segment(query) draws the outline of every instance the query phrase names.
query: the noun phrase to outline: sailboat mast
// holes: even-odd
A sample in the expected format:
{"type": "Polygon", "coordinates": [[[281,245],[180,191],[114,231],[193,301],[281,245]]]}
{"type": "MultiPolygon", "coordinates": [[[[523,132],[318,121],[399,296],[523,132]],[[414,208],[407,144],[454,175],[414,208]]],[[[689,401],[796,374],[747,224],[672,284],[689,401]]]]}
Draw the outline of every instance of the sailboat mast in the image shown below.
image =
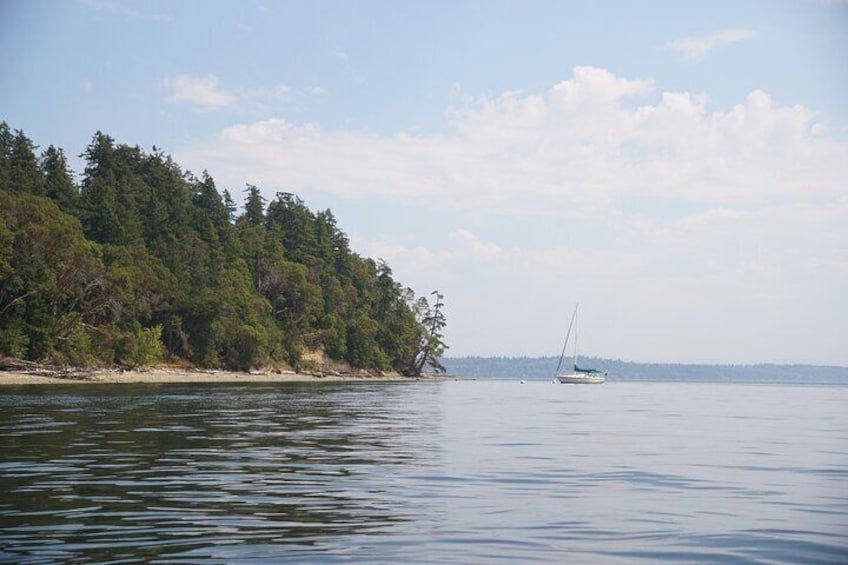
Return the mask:
{"type": "MultiPolygon", "coordinates": [[[[573,364],[574,370],[576,373],[577,369],[578,343],[579,328],[575,327],[574,351],[573,358],[573,364]]],[[[574,318],[576,321],[577,310],[579,303],[575,307],[574,318]]],[[[579,326],[579,320],[576,325],[579,326]]]]}
{"type": "Polygon", "coordinates": [[[577,312],[577,308],[580,304],[577,304],[571,318],[569,326],[565,340],[560,358],[556,369],[555,374],[559,373],[566,351],[568,342],[575,320],[577,312]]]}

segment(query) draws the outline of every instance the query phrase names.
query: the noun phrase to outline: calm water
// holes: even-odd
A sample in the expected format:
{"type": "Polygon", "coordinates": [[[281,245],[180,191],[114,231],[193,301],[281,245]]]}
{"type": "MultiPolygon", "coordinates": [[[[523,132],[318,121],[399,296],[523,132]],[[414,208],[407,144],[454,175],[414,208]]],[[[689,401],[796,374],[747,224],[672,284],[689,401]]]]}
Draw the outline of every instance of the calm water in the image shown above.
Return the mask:
{"type": "Polygon", "coordinates": [[[20,563],[77,562],[258,563],[351,561],[397,563],[635,562],[848,563],[848,387],[671,383],[608,383],[599,387],[496,381],[435,383],[354,383],[221,385],[8,387],[0,388],[0,561],[20,563]]]}

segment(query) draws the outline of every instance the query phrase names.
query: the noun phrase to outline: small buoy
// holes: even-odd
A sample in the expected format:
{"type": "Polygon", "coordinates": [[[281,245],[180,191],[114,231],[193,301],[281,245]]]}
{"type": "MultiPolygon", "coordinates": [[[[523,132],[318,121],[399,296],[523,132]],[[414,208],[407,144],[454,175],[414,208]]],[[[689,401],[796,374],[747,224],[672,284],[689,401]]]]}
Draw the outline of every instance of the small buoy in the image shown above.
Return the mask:
{"type": "Polygon", "coordinates": [[[523,378],[520,382],[520,384],[525,384],[525,380],[523,378]]]}

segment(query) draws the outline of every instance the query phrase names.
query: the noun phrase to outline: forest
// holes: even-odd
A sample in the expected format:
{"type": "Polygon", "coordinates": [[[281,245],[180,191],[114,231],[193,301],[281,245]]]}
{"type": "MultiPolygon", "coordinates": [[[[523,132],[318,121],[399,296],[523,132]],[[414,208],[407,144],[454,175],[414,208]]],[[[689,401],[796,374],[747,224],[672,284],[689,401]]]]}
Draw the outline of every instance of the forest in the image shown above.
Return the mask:
{"type": "Polygon", "coordinates": [[[445,320],[441,293],[419,297],[395,280],[389,264],[356,254],[330,209],[314,212],[295,194],[280,191],[269,203],[256,186],[246,185],[241,211],[228,190],[220,191],[207,171],[196,177],[154,146],[151,152],[115,142],[109,135],[97,131],[82,156],[86,167],[76,180],[63,150],[51,145],[41,153],[25,133],[0,124],[0,356],[84,367],[132,367],[170,363],[185,366],[239,370],[267,367],[310,368],[311,351],[351,367],[418,375],[427,367],[440,372],[445,320]]]}

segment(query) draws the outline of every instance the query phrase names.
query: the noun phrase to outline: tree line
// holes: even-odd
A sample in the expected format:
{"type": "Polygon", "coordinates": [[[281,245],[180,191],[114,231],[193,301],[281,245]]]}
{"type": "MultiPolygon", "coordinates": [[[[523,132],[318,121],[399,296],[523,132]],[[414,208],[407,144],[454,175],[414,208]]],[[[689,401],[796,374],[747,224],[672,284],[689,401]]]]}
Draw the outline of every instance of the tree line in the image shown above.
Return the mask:
{"type": "Polygon", "coordinates": [[[438,360],[446,348],[441,331],[445,325],[441,293],[421,298],[395,280],[388,264],[355,254],[330,209],[313,213],[297,195],[281,191],[268,203],[258,188],[247,184],[241,211],[227,190],[220,192],[207,171],[196,177],[155,147],[149,153],[97,131],[83,154],[85,169],[77,183],[62,149],[50,146],[37,157],[37,148],[22,131],[0,125],[0,353],[12,357],[80,366],[133,366],[169,362],[242,370],[266,366],[303,368],[307,351],[321,351],[332,359],[355,367],[417,375],[427,366],[441,370],[438,360]]]}

